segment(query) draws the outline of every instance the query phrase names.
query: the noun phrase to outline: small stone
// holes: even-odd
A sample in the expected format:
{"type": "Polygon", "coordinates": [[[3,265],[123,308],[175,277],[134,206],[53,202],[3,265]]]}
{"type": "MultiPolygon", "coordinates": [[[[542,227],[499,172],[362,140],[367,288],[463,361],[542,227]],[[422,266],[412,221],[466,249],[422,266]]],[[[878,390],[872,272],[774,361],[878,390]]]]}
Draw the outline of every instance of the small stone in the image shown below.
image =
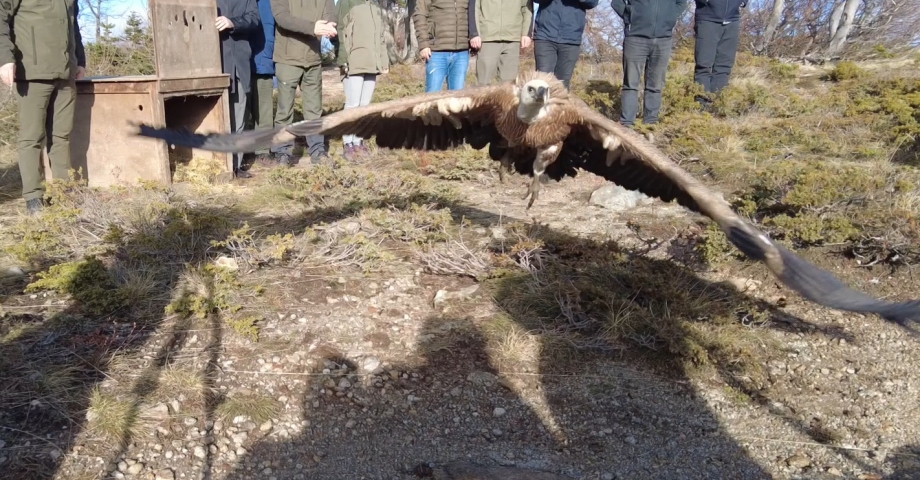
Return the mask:
{"type": "Polygon", "coordinates": [[[826,471],[829,475],[838,477],[842,477],[843,475],[841,471],[835,467],[828,467],[826,471]]]}
{"type": "Polygon", "coordinates": [[[811,465],[811,460],[804,455],[800,454],[795,454],[786,459],[786,462],[790,467],[802,469],[811,465]]]}
{"type": "Polygon", "coordinates": [[[631,445],[635,445],[638,443],[636,439],[632,436],[627,436],[624,440],[631,445]]]}
{"type": "Polygon", "coordinates": [[[493,411],[493,415],[496,417],[500,417],[506,414],[506,410],[505,409],[500,407],[496,407],[493,411]]]}
{"type": "Polygon", "coordinates": [[[363,360],[362,365],[362,369],[367,373],[375,373],[380,368],[381,364],[380,360],[374,357],[368,357],[363,360]]]}
{"type": "Polygon", "coordinates": [[[272,429],[273,424],[271,420],[269,420],[259,425],[259,430],[262,432],[267,432],[272,429]]]}
{"type": "Polygon", "coordinates": [[[200,445],[194,447],[193,453],[195,457],[200,459],[204,459],[207,457],[207,453],[205,449],[201,446],[200,445]]]}
{"type": "Polygon", "coordinates": [[[129,466],[127,469],[126,473],[130,475],[136,475],[140,473],[143,469],[145,464],[138,462],[129,466]]]}
{"type": "Polygon", "coordinates": [[[127,471],[128,467],[128,464],[124,461],[120,461],[117,465],[117,467],[118,471],[123,472],[127,471]]]}
{"type": "Polygon", "coordinates": [[[156,471],[155,476],[155,480],[174,480],[175,476],[174,472],[170,468],[166,468],[156,471]]]}
{"type": "Polygon", "coordinates": [[[175,453],[171,450],[167,450],[164,454],[165,459],[169,459],[173,458],[174,454],[175,453]]]}
{"type": "Polygon", "coordinates": [[[353,420],[348,420],[345,425],[346,430],[347,429],[350,429],[354,427],[356,424],[357,423],[353,420]]]}
{"type": "Polygon", "coordinates": [[[608,183],[591,193],[590,201],[592,204],[616,211],[622,211],[634,208],[640,201],[650,198],[640,192],[628,190],[621,186],[608,183]]]}
{"type": "Polygon", "coordinates": [[[601,479],[604,480],[614,480],[615,478],[614,474],[610,473],[604,473],[601,475],[601,479]]]}

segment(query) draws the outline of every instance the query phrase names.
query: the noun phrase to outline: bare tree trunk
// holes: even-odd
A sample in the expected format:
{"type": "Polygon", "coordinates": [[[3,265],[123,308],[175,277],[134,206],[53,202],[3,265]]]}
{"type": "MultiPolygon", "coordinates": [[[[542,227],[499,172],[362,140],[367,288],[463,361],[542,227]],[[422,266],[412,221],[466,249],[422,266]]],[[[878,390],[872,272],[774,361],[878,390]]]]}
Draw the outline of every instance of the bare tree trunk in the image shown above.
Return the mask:
{"type": "Polygon", "coordinates": [[[853,27],[856,13],[859,5],[859,0],[847,0],[844,7],[842,23],[831,38],[827,53],[831,57],[836,56],[843,48],[849,34],[853,27]]]}
{"type": "Polygon", "coordinates": [[[759,44],[755,49],[758,54],[763,53],[772,41],[778,26],[782,18],[785,7],[785,0],[774,0],[772,12],[763,35],[759,44]]]}
{"type": "Polygon", "coordinates": [[[836,4],[832,12],[829,22],[829,28],[830,38],[833,38],[836,34],[838,30],[843,16],[844,8],[846,0],[839,0],[836,4]]]}

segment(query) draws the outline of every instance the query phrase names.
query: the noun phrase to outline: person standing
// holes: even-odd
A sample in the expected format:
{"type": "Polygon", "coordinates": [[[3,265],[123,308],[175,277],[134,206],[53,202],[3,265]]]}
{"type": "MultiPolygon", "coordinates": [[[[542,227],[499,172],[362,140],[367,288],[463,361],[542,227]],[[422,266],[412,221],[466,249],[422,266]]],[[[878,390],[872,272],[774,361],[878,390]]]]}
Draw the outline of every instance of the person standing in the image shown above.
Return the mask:
{"type": "MultiPolygon", "coordinates": [[[[278,92],[278,102],[274,126],[289,125],[293,123],[294,106],[297,87],[300,87],[302,108],[304,120],[318,119],[322,114],[322,62],[321,39],[325,37],[331,40],[337,35],[336,24],[337,9],[333,0],[270,0],[276,29],[273,55],[278,92]]],[[[306,138],[307,149],[314,165],[327,157],[324,135],[311,135],[306,138]]],[[[282,165],[292,166],[291,158],[294,142],[284,145],[271,149],[282,165]]]]}
{"type": "MultiPolygon", "coordinates": [[[[275,24],[269,0],[257,0],[257,6],[262,28],[251,36],[251,47],[254,54],[252,68],[254,72],[250,106],[251,110],[251,116],[254,129],[268,129],[273,127],[274,118],[273,81],[275,70],[274,61],[272,60],[274,47],[275,24]]],[[[269,148],[254,152],[258,160],[267,161],[270,153],[269,148]]]]}
{"type": "MultiPolygon", "coordinates": [[[[336,58],[343,75],[343,83],[345,98],[344,109],[349,109],[370,104],[378,74],[388,73],[389,61],[384,32],[386,27],[384,12],[378,0],[338,0],[337,39],[336,58]]],[[[368,152],[362,138],[352,135],[344,135],[343,140],[345,157],[350,160],[357,154],[362,156],[368,152]]]]}
{"type": "Polygon", "coordinates": [[[533,0],[538,5],[533,36],[535,66],[538,71],[554,74],[568,89],[581,49],[582,39],[586,22],[586,12],[596,7],[600,0],[533,0]]]}
{"type": "Polygon", "coordinates": [[[497,73],[501,82],[513,81],[518,74],[520,53],[531,45],[532,40],[530,36],[533,17],[533,0],[471,0],[468,16],[469,18],[470,44],[474,50],[478,50],[476,63],[477,83],[481,85],[490,84],[497,73]]]}
{"type": "Polygon", "coordinates": [[[8,86],[14,87],[18,100],[19,114],[18,160],[23,189],[23,197],[29,214],[37,214],[44,205],[44,168],[41,156],[43,148],[47,146],[53,179],[67,179],[72,166],[70,136],[73,128],[76,98],[76,81],[85,76],[86,58],[78,21],[79,7],[76,0],[53,2],[38,0],[1,0],[0,5],[0,80],[8,86]]]}
{"type": "Polygon", "coordinates": [[[621,92],[621,110],[620,123],[626,126],[632,126],[638,113],[638,91],[640,84],[640,75],[644,73],[644,81],[643,123],[648,124],[657,123],[661,104],[662,92],[665,82],[666,71],[672,51],[672,31],[678,19],[687,8],[687,0],[612,0],[611,6],[624,23],[623,62],[623,86],[621,92]]]}
{"type": "MultiPolygon", "coordinates": [[[[718,92],[728,84],[730,74],[734,64],[738,43],[740,24],[740,9],[746,6],[748,0],[696,0],[696,6],[694,22],[695,46],[695,68],[694,81],[702,86],[705,92],[710,93],[718,92]]],[[[709,103],[703,99],[699,99],[703,103],[709,103]]]]}
{"type": "MultiPolygon", "coordinates": [[[[248,112],[248,96],[251,90],[252,74],[252,50],[250,44],[250,37],[259,27],[259,18],[255,0],[217,0],[218,16],[215,21],[215,27],[219,32],[223,72],[230,75],[230,85],[229,92],[231,106],[230,111],[231,132],[242,132],[245,128],[248,112]]],[[[234,175],[239,178],[250,178],[251,174],[242,170],[242,152],[232,154],[234,175]]]]}
{"type": "Polygon", "coordinates": [[[469,63],[470,35],[468,13],[469,7],[473,0],[418,0],[411,18],[415,26],[420,56],[426,63],[425,92],[440,91],[446,79],[448,90],[463,90],[469,63]]]}

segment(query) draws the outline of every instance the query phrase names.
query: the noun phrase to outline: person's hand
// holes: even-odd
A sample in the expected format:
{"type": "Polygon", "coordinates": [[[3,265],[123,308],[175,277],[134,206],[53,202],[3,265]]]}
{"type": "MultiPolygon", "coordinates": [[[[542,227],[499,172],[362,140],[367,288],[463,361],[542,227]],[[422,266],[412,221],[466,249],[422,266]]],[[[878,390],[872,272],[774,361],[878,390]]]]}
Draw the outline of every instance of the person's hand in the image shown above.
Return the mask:
{"type": "Polygon", "coordinates": [[[79,80],[85,77],[85,68],[81,66],[78,66],[76,74],[76,80],[79,80]]]}
{"type": "Polygon", "coordinates": [[[11,62],[4,65],[0,68],[0,81],[1,81],[8,86],[12,86],[15,80],[16,67],[15,63],[11,62]]]}
{"type": "Polygon", "coordinates": [[[430,59],[431,55],[431,49],[429,48],[424,48],[426,49],[422,49],[419,53],[420,57],[426,61],[430,59]]]}
{"type": "Polygon", "coordinates": [[[336,22],[328,22],[324,20],[320,20],[315,23],[314,35],[318,37],[323,37],[330,38],[336,36],[336,22]]]}
{"type": "Polygon", "coordinates": [[[480,36],[476,36],[469,40],[470,46],[474,49],[480,49],[482,44],[481,38],[480,36]]]}
{"type": "Polygon", "coordinates": [[[521,37],[521,50],[524,50],[528,48],[532,45],[532,41],[531,37],[525,35],[521,37]]]}
{"type": "Polygon", "coordinates": [[[348,67],[346,63],[345,65],[340,65],[340,71],[341,75],[346,76],[347,76],[348,71],[348,67]]]}
{"type": "Polygon", "coordinates": [[[390,69],[386,68],[381,70],[381,74],[388,74],[389,70],[390,69]]]}
{"type": "Polygon", "coordinates": [[[216,18],[215,25],[219,32],[220,31],[231,29],[235,26],[226,16],[221,16],[216,18]]]}

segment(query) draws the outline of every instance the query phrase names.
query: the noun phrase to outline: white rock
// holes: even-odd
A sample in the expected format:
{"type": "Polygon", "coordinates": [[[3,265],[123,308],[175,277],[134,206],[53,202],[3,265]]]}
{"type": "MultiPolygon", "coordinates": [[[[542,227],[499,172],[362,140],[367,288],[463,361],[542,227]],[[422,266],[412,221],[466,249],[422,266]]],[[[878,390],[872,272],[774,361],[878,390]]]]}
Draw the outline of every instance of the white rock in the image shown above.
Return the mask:
{"type": "Polygon", "coordinates": [[[592,192],[590,199],[590,203],[615,211],[624,211],[635,207],[641,201],[650,198],[640,192],[628,190],[618,185],[609,183],[592,192]]]}

